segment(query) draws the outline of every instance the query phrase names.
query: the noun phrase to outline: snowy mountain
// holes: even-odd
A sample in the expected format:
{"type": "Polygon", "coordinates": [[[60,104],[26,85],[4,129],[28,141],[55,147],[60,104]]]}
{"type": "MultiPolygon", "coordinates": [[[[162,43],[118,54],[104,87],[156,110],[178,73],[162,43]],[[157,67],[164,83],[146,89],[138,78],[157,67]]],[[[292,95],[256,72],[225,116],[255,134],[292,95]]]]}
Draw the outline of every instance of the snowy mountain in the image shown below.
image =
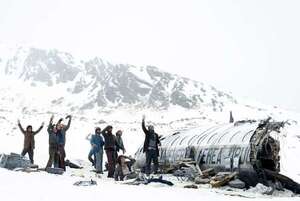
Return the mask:
{"type": "MultiPolygon", "coordinates": [[[[74,110],[81,110],[110,106],[116,107],[121,106],[130,106],[143,107],[158,109],[167,109],[171,106],[177,106],[189,109],[199,109],[202,107],[209,107],[214,111],[223,111],[224,105],[238,102],[231,95],[218,90],[211,86],[160,70],[152,66],[140,67],[124,64],[114,65],[99,58],[96,58],[85,61],[75,59],[71,54],[57,51],[58,50],[45,50],[33,48],[24,48],[20,47],[10,51],[10,55],[6,57],[1,55],[9,55],[4,53],[6,49],[0,49],[0,59],[1,73],[6,76],[16,78],[37,87],[44,85],[50,87],[54,87],[58,85],[67,84],[66,93],[71,96],[73,95],[85,97],[83,101],[76,105],[71,104],[74,110]]],[[[58,102],[63,102],[64,96],[57,100],[52,100],[54,105],[58,102]]]]}
{"type": "Polygon", "coordinates": [[[0,44],[0,121],[4,126],[7,133],[15,133],[15,123],[17,118],[35,120],[37,116],[46,121],[51,114],[62,115],[71,114],[76,118],[81,128],[101,123],[108,123],[128,128],[134,131],[138,131],[137,126],[142,115],[146,113],[153,124],[162,128],[162,132],[166,133],[198,126],[200,124],[229,122],[229,111],[233,111],[235,120],[244,119],[260,119],[271,116],[279,120],[285,120],[289,119],[298,120],[298,116],[277,108],[235,98],[230,94],[216,89],[215,87],[174,74],[169,73],[152,66],[141,67],[125,64],[113,64],[96,57],[92,59],[83,60],[79,58],[74,58],[71,54],[54,50],[49,50],[25,47],[9,47],[0,44]]]}

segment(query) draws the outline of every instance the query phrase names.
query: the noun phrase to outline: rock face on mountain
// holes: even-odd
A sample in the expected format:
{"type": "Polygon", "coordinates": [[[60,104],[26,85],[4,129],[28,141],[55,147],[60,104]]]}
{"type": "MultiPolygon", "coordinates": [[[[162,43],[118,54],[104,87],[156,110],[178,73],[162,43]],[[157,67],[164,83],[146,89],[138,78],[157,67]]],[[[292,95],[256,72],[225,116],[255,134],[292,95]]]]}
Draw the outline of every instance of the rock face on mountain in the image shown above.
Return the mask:
{"type": "Polygon", "coordinates": [[[53,51],[43,51],[45,50],[31,48],[27,51],[22,49],[18,49],[14,57],[9,59],[6,64],[5,70],[5,74],[10,75],[15,75],[24,80],[24,81],[29,80],[43,82],[50,86],[54,84],[63,83],[74,80],[77,75],[81,70],[73,64],[73,59],[71,55],[66,53],[60,53],[55,50],[53,51]]]}
{"type": "MultiPolygon", "coordinates": [[[[2,75],[15,77],[29,83],[33,86],[45,85],[49,87],[53,87],[57,85],[67,85],[66,94],[76,97],[81,96],[85,101],[79,105],[80,109],[91,109],[95,107],[101,107],[112,106],[116,107],[123,106],[130,106],[160,109],[167,109],[171,106],[177,106],[189,109],[199,109],[202,107],[211,107],[213,111],[222,111],[225,104],[233,104],[237,102],[231,95],[218,90],[211,86],[160,70],[154,66],[139,67],[121,64],[116,65],[106,62],[99,58],[90,59],[86,61],[78,60],[68,53],[60,52],[56,50],[45,50],[33,48],[16,48],[8,57],[4,52],[3,47],[0,51],[0,68],[2,75]]],[[[48,100],[56,102],[57,100],[48,100]]]]}

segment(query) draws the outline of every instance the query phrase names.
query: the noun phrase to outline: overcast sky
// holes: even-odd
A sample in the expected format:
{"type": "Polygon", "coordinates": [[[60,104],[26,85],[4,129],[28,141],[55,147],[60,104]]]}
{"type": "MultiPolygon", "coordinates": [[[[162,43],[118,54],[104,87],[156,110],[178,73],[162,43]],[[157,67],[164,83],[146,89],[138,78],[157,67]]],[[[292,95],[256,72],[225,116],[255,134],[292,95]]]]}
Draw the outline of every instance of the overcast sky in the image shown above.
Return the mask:
{"type": "Polygon", "coordinates": [[[236,96],[245,97],[268,104],[280,106],[284,108],[300,111],[300,87],[299,83],[300,61],[300,0],[293,0],[230,0],[180,0],[93,0],[84,0],[80,1],[70,0],[0,0],[0,42],[8,44],[32,45],[43,48],[55,48],[72,53],[76,56],[98,56],[115,63],[121,62],[137,65],[154,65],[162,69],[211,84],[223,90],[230,91],[236,96]]]}

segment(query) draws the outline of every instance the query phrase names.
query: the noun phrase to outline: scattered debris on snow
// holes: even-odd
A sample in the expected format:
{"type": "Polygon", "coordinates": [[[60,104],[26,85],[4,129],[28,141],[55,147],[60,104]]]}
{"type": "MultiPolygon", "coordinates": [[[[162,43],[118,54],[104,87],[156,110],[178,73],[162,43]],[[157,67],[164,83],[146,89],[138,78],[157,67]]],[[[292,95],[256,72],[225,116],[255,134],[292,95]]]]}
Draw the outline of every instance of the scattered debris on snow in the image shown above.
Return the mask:
{"type": "Polygon", "coordinates": [[[76,186],[93,186],[97,185],[97,182],[93,180],[89,180],[91,181],[79,181],[74,183],[73,185],[76,186]]]}

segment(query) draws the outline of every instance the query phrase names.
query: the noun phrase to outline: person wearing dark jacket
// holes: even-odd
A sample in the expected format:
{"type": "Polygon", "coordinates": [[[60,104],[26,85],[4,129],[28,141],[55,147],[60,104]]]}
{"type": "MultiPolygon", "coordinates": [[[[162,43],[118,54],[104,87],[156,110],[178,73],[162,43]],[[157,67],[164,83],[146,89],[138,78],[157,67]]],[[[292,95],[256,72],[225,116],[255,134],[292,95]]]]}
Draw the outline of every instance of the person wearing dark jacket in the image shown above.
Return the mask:
{"type": "Polygon", "coordinates": [[[95,130],[95,134],[91,137],[90,141],[92,148],[90,152],[88,157],[91,162],[92,162],[95,167],[97,173],[103,173],[102,169],[103,165],[103,147],[105,143],[101,135],[101,130],[98,126],[95,130]],[[94,156],[94,159],[91,157],[94,156]]]}
{"type": "Polygon", "coordinates": [[[23,150],[21,154],[23,156],[25,156],[28,152],[29,158],[32,164],[34,164],[34,156],[35,142],[35,138],[34,140],[35,135],[39,133],[42,129],[44,125],[44,122],[37,131],[33,131],[32,128],[32,126],[30,125],[27,126],[26,130],[24,130],[20,122],[20,120],[18,120],[18,126],[21,131],[24,135],[24,145],[23,150]]]}
{"type": "Polygon", "coordinates": [[[58,146],[59,164],[59,168],[66,170],[65,163],[65,159],[66,155],[65,151],[66,137],[66,133],[67,131],[70,127],[72,119],[72,117],[73,116],[69,115],[65,118],[68,119],[68,123],[66,126],[63,124],[62,123],[63,119],[60,119],[57,124],[56,126],[57,128],[57,134],[58,146]]]}
{"type": "Polygon", "coordinates": [[[116,160],[116,150],[118,145],[117,144],[116,137],[112,132],[113,127],[111,126],[107,126],[104,130],[103,128],[102,134],[104,138],[105,143],[104,148],[106,152],[108,165],[108,177],[113,179],[114,175],[116,160]]]}
{"type": "Polygon", "coordinates": [[[159,136],[156,132],[155,134],[154,128],[152,125],[148,126],[148,130],[146,127],[145,124],[145,116],[143,116],[142,123],[142,129],[145,134],[145,139],[143,149],[143,151],[146,155],[146,164],[145,171],[147,175],[150,175],[151,171],[151,164],[153,160],[154,166],[154,172],[156,175],[158,168],[159,147],[157,147],[161,145],[160,141],[159,136]]]}
{"type": "Polygon", "coordinates": [[[119,130],[116,132],[116,140],[118,145],[116,150],[117,154],[121,149],[124,155],[126,151],[126,150],[124,145],[122,137],[123,131],[119,130]]]}
{"type": "Polygon", "coordinates": [[[56,126],[53,124],[53,120],[54,116],[53,115],[50,119],[50,120],[47,131],[49,136],[49,158],[47,163],[46,168],[48,168],[52,167],[53,163],[54,163],[55,157],[58,153],[58,139],[57,134],[58,134],[56,126]]]}
{"type": "Polygon", "coordinates": [[[69,115],[65,118],[68,119],[68,124],[66,125],[62,124],[63,119],[62,118],[58,121],[56,125],[57,125],[57,130],[60,131],[61,134],[58,139],[59,143],[60,144],[65,146],[66,140],[66,133],[70,127],[72,119],[72,117],[73,116],[69,115]]]}

